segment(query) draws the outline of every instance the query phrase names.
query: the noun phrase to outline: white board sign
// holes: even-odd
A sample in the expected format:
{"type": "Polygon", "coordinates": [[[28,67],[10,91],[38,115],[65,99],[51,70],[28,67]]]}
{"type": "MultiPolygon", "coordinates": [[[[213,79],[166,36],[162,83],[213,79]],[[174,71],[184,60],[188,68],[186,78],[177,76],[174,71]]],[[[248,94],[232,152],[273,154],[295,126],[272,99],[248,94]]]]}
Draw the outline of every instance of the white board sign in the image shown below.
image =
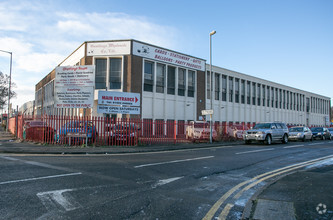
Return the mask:
{"type": "Polygon", "coordinates": [[[203,110],[201,111],[202,115],[212,115],[213,114],[213,110],[203,110]]]}
{"type": "Polygon", "coordinates": [[[156,47],[141,43],[133,41],[133,52],[132,50],[133,55],[144,57],[151,59],[156,60],[163,62],[169,63],[180,66],[184,67],[198,70],[205,71],[205,60],[200,59],[192,57],[182,54],[156,47]]]}
{"type": "Polygon", "coordinates": [[[61,66],[56,68],[55,73],[55,86],[94,86],[95,84],[95,66],[93,65],[86,65],[84,66],[61,66]]]}
{"type": "Polygon", "coordinates": [[[112,106],[108,106],[98,105],[97,108],[97,113],[114,114],[140,114],[140,107],[130,107],[112,106]]]}
{"type": "Polygon", "coordinates": [[[87,56],[95,56],[114,55],[129,55],[131,50],[130,43],[130,41],[119,41],[117,42],[101,42],[91,43],[87,43],[87,56]]]}
{"type": "Polygon", "coordinates": [[[138,93],[117,92],[110,91],[99,91],[98,94],[98,104],[101,105],[119,105],[136,106],[140,106],[140,94],[138,93]]]}
{"type": "Polygon", "coordinates": [[[94,99],[93,87],[56,87],[55,90],[55,107],[58,108],[92,108],[94,99]]]}
{"type": "Polygon", "coordinates": [[[55,76],[55,80],[54,87],[55,85],[54,94],[54,106],[57,108],[93,108],[94,95],[95,75],[95,66],[86,66],[61,66],[56,68],[55,76]]]}

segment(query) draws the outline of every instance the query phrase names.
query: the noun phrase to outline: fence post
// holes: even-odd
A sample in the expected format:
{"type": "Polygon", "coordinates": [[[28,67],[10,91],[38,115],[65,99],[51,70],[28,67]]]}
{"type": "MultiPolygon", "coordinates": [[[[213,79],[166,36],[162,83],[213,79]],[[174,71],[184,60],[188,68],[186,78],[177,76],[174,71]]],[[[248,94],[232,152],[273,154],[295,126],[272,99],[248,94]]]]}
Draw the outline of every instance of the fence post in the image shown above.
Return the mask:
{"type": "Polygon", "coordinates": [[[174,144],[176,144],[176,132],[177,128],[176,130],[177,126],[177,123],[175,119],[174,122],[174,144]]]}

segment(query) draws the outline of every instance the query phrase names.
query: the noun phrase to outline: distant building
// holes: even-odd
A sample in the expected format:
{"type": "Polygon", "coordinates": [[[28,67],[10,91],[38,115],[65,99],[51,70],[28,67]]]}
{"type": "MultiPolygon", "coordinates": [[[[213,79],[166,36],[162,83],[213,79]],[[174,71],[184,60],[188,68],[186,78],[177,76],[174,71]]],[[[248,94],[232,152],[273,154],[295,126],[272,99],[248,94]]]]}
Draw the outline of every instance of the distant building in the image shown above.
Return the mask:
{"type": "MultiPolygon", "coordinates": [[[[118,40],[114,41],[89,41],[85,42],[63,61],[59,66],[89,65],[95,65],[95,86],[94,107],[86,110],[85,115],[98,116],[103,116],[97,112],[98,91],[112,91],[140,93],[141,99],[140,115],[111,115],[111,117],[137,117],[148,120],[173,121],[185,121],[198,120],[202,118],[201,114],[202,110],[211,108],[210,85],[210,77],[209,66],[205,60],[156,46],[134,40],[118,40]]],[[[251,124],[263,121],[282,121],[288,124],[302,124],[310,126],[329,124],[331,103],[330,98],[233,71],[219,67],[213,66],[212,95],[214,113],[213,120],[223,124],[251,124]]],[[[83,115],[84,109],[54,109],[54,87],[55,69],[36,84],[35,103],[35,114],[83,115]]]]}
{"type": "Polygon", "coordinates": [[[23,115],[33,115],[34,113],[34,101],[29,101],[25,103],[19,108],[19,113],[23,115]]]}

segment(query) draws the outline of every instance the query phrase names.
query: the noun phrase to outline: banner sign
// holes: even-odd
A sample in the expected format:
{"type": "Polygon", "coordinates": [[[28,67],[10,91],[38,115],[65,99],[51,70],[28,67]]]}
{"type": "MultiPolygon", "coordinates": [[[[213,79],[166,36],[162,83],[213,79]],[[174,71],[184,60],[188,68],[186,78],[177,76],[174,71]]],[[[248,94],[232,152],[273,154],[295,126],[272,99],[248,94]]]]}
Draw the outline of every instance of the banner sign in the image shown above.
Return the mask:
{"type": "Polygon", "coordinates": [[[94,96],[93,87],[56,87],[55,92],[55,107],[58,108],[92,108],[93,106],[94,96]]]}
{"type": "Polygon", "coordinates": [[[97,108],[97,113],[114,114],[140,114],[140,107],[130,107],[112,106],[108,106],[98,105],[97,108]]]}
{"type": "Polygon", "coordinates": [[[133,41],[133,52],[132,50],[133,55],[144,57],[151,59],[176,65],[197,70],[205,71],[205,60],[192,57],[171,51],[160,48],[133,41]]]}
{"type": "Polygon", "coordinates": [[[94,96],[95,74],[95,66],[89,66],[61,66],[56,68],[55,76],[55,80],[54,87],[55,85],[54,94],[54,106],[57,108],[93,108],[94,96]]]}
{"type": "Polygon", "coordinates": [[[130,41],[120,41],[116,42],[101,42],[91,43],[87,43],[87,56],[95,56],[114,55],[129,55],[130,53],[130,41]]]}
{"type": "Polygon", "coordinates": [[[140,94],[138,93],[117,92],[110,91],[99,91],[98,94],[98,104],[101,105],[119,105],[136,106],[140,106],[140,94]]]}

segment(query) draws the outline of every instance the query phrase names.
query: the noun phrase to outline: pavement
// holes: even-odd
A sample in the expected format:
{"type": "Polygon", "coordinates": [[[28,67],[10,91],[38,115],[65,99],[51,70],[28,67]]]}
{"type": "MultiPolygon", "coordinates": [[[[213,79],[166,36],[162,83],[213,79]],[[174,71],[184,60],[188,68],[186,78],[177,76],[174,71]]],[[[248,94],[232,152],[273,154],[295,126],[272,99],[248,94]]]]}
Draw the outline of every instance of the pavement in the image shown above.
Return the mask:
{"type": "MultiPolygon", "coordinates": [[[[262,189],[253,195],[246,205],[243,214],[242,219],[270,220],[275,219],[289,220],[302,219],[316,219],[333,220],[333,165],[329,166],[324,166],[296,172],[280,178],[269,183],[262,189]]],[[[90,146],[86,147],[78,146],[64,146],[39,144],[17,140],[13,135],[7,132],[0,126],[0,153],[21,154],[113,154],[128,153],[151,152],[179,150],[183,149],[204,148],[223,145],[240,144],[244,142],[231,142],[208,144],[210,143],[201,143],[195,144],[191,143],[164,145],[163,144],[139,146],[131,146],[121,147],[117,146],[107,147],[96,147],[90,146]]]]}

